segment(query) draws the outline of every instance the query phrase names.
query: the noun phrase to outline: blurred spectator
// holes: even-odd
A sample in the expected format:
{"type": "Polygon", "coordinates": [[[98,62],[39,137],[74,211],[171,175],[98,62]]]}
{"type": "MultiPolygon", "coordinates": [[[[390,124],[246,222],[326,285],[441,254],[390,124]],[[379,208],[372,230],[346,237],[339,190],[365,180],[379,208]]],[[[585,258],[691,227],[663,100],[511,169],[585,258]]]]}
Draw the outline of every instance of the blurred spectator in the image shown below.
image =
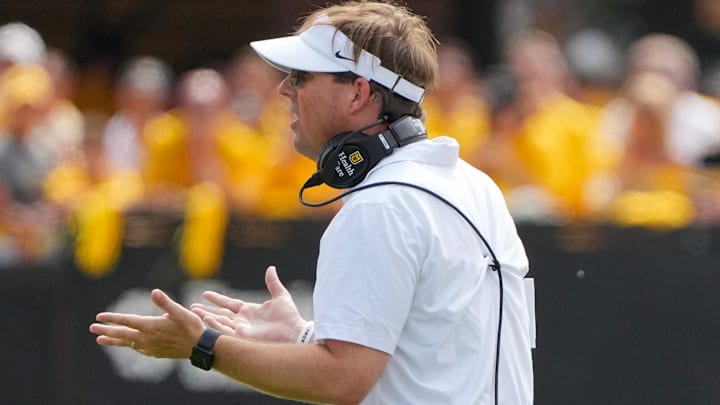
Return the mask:
{"type": "Polygon", "coordinates": [[[42,123],[52,98],[52,80],[41,66],[16,66],[8,69],[0,76],[0,92],[3,98],[2,115],[6,123],[5,133],[0,139],[2,143],[2,152],[0,160],[2,164],[2,174],[0,178],[2,189],[13,201],[23,204],[32,204],[41,198],[41,182],[50,165],[30,147],[29,141],[34,129],[42,123]]]}
{"type": "MultiPolygon", "coordinates": [[[[243,48],[232,61],[227,71],[228,81],[230,85],[233,110],[240,120],[254,131],[257,139],[263,139],[267,148],[265,156],[267,167],[266,179],[260,194],[260,201],[253,213],[267,218],[295,218],[307,215],[323,215],[333,213],[337,208],[337,204],[331,204],[321,209],[310,209],[300,204],[297,200],[298,191],[307,179],[316,169],[316,163],[297,153],[288,138],[293,136],[290,126],[290,115],[288,101],[278,93],[277,89],[282,78],[281,73],[264,61],[251,48],[243,48]]],[[[330,198],[335,192],[326,188],[319,187],[307,191],[307,196],[313,201],[319,201],[330,198]]]]}
{"type": "MultiPolygon", "coordinates": [[[[46,47],[42,38],[36,30],[25,24],[20,22],[13,22],[0,26],[0,76],[7,68],[17,65],[40,65],[45,57],[46,47]]],[[[6,125],[0,116],[0,130],[6,125]]],[[[4,97],[0,94],[0,109],[4,108],[1,105],[4,101],[4,97]]]]}
{"type": "MultiPolygon", "coordinates": [[[[623,224],[679,227],[686,225],[696,218],[695,208],[717,204],[717,183],[710,174],[701,169],[702,159],[720,148],[720,105],[696,92],[699,69],[696,56],[692,48],[679,38],[663,34],[650,34],[636,41],[629,50],[629,65],[621,96],[606,107],[604,134],[608,135],[618,156],[618,167],[612,176],[615,180],[596,182],[605,190],[613,190],[613,183],[616,188],[610,195],[615,197],[611,202],[613,218],[623,224]]],[[[702,219],[712,217],[703,209],[702,219]]]]}
{"type": "Polygon", "coordinates": [[[11,259],[22,262],[30,262],[42,259],[54,250],[58,216],[42,199],[42,182],[50,167],[30,146],[30,136],[44,118],[52,98],[53,91],[51,79],[44,69],[37,65],[16,65],[6,69],[0,77],[0,93],[4,99],[0,111],[5,123],[4,133],[0,137],[0,235],[6,248],[6,255],[15,256],[11,259]]]}
{"type": "Polygon", "coordinates": [[[469,158],[486,136],[488,131],[488,123],[487,112],[481,96],[480,83],[471,49],[468,45],[458,38],[449,38],[441,42],[438,51],[438,56],[440,79],[438,86],[435,90],[427,94],[422,104],[427,116],[426,127],[430,136],[448,135],[457,139],[460,145],[460,155],[464,158],[469,158]]]}
{"type": "Polygon", "coordinates": [[[526,185],[516,184],[512,190],[506,190],[509,208],[518,219],[571,221],[585,218],[588,213],[584,193],[586,183],[597,169],[604,164],[603,148],[598,147],[597,135],[600,112],[599,108],[579,102],[570,97],[569,90],[572,79],[559,45],[553,36],[543,32],[535,31],[516,36],[508,45],[505,57],[516,84],[517,94],[513,108],[521,123],[514,141],[517,161],[523,163],[530,180],[526,185]]]}
{"type": "Polygon", "coordinates": [[[177,88],[179,106],[149,122],[145,130],[144,138],[147,147],[148,159],[143,172],[147,190],[147,207],[165,212],[169,209],[184,213],[185,221],[181,243],[181,262],[194,276],[209,276],[217,269],[224,244],[223,237],[229,209],[241,214],[257,213],[269,167],[268,154],[268,140],[238,119],[231,107],[229,88],[225,80],[217,71],[209,69],[198,69],[184,73],[177,88]]]}
{"type": "Polygon", "coordinates": [[[686,43],[679,38],[664,34],[651,34],[636,41],[629,50],[629,64],[624,86],[627,92],[612,105],[608,107],[607,121],[609,134],[622,144],[627,139],[628,131],[640,111],[653,115],[665,137],[671,158],[679,164],[698,166],[705,155],[720,149],[720,107],[713,101],[700,95],[697,91],[699,68],[694,50],[686,43]],[[636,83],[643,83],[649,75],[654,77],[654,83],[659,87],[637,86],[636,83]]]}
{"type": "Polygon", "coordinates": [[[69,158],[73,155],[81,152],[84,133],[84,119],[81,113],[72,101],[77,78],[77,68],[74,62],[64,51],[52,47],[47,52],[43,65],[52,80],[53,88],[53,96],[48,106],[48,111],[41,124],[34,129],[30,141],[37,154],[52,167],[69,158]]]}
{"type": "Polygon", "coordinates": [[[622,224],[631,225],[680,227],[689,224],[693,217],[692,203],[688,196],[686,173],[681,165],[672,160],[661,123],[646,105],[653,102],[645,97],[657,100],[666,98],[672,90],[665,79],[655,74],[647,74],[633,82],[625,94],[637,103],[636,115],[628,132],[621,159],[617,169],[620,192],[612,202],[611,218],[622,224]]]}
{"type": "Polygon", "coordinates": [[[526,164],[521,159],[518,149],[518,140],[522,123],[521,115],[516,103],[517,93],[516,82],[508,67],[503,65],[498,65],[487,68],[483,75],[483,95],[487,108],[489,120],[489,130],[487,138],[476,150],[470,160],[473,164],[486,173],[498,184],[503,193],[508,194],[517,188],[531,183],[533,179],[526,164]]]}
{"type": "Polygon", "coordinates": [[[283,77],[279,71],[270,67],[248,46],[239,51],[232,60],[226,70],[227,81],[230,87],[232,108],[241,121],[254,128],[259,129],[268,134],[277,134],[290,131],[287,127],[289,117],[277,117],[272,114],[282,112],[287,115],[287,102],[282,100],[277,91],[277,87],[283,77]]]}
{"type": "Polygon", "coordinates": [[[622,51],[608,34],[598,29],[582,29],[572,35],[565,43],[565,52],[567,56],[568,64],[575,82],[571,92],[574,98],[584,102],[598,106],[603,106],[615,98],[621,82],[623,73],[623,56],[622,51]]]}
{"type": "Polygon", "coordinates": [[[20,65],[41,64],[45,58],[46,46],[40,34],[33,28],[21,22],[13,22],[0,26],[0,73],[10,66],[20,64],[20,65]]]}
{"type": "Polygon", "coordinates": [[[85,273],[94,276],[102,276],[112,269],[119,256],[123,236],[124,212],[142,198],[142,184],[138,173],[109,170],[103,148],[102,135],[108,119],[102,114],[89,114],[86,118],[86,129],[83,139],[82,153],[66,160],[50,172],[44,182],[44,192],[47,200],[59,207],[69,221],[74,238],[76,264],[85,273]]]}
{"type": "Polygon", "coordinates": [[[138,172],[143,169],[146,157],[142,137],[143,129],[148,122],[166,110],[172,90],[172,70],[163,60],[148,56],[140,56],[130,60],[122,70],[117,81],[116,90],[116,106],[117,110],[108,123],[103,135],[104,152],[107,158],[110,169],[114,171],[133,171],[138,172]]]}
{"type": "Polygon", "coordinates": [[[85,117],[86,123],[81,152],[64,161],[47,174],[43,183],[43,192],[47,200],[55,204],[63,210],[66,214],[70,215],[79,209],[88,191],[108,178],[110,171],[103,151],[102,134],[108,120],[104,115],[90,113],[85,117]]]}
{"type": "Polygon", "coordinates": [[[223,190],[234,209],[242,213],[250,213],[256,210],[264,181],[267,145],[267,140],[237,118],[231,107],[229,87],[224,79],[217,71],[203,68],[187,72],[182,76],[177,89],[178,107],[150,121],[145,128],[144,139],[148,155],[143,171],[151,203],[181,208],[187,191],[193,185],[203,182],[214,183],[223,190]]]}

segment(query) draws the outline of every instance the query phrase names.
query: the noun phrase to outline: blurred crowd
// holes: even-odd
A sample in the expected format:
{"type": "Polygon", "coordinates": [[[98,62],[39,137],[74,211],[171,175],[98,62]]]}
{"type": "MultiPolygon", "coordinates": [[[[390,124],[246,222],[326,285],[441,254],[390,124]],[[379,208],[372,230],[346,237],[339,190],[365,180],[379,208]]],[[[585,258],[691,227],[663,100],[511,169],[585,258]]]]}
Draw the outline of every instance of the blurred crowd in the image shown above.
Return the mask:
{"type": "MultiPolygon", "coordinates": [[[[61,49],[48,48],[36,30],[20,22],[0,26],[0,266],[43,262],[71,246],[76,263],[89,274],[103,274],[117,261],[128,217],[134,214],[175,216],[183,224],[177,240],[181,264],[195,276],[209,276],[218,268],[228,220],[233,217],[292,219],[331,215],[338,206],[320,210],[304,208],[297,200],[298,189],[314,171],[316,164],[293,151],[288,102],[276,93],[282,76],[246,48],[220,66],[176,72],[160,57],[140,55],[127,61],[113,79],[113,89],[94,95],[98,108],[78,105],[78,83],[84,78],[86,101],[90,77],[82,77],[72,58],[61,49]]],[[[439,47],[441,86],[429,93],[423,102],[430,137],[449,135],[460,141],[462,158],[488,173],[500,186],[516,220],[558,224],[599,223],[672,229],[686,226],[720,224],[720,74],[702,73],[695,51],[683,40],[666,34],[652,34],[638,39],[627,49],[618,48],[602,31],[584,30],[562,42],[544,31],[520,33],[508,40],[500,63],[479,69],[472,48],[458,38],[441,38],[439,47]],[[711,83],[700,92],[699,83],[711,83]]],[[[338,193],[326,188],[308,190],[306,200],[322,201],[338,193]]]]}

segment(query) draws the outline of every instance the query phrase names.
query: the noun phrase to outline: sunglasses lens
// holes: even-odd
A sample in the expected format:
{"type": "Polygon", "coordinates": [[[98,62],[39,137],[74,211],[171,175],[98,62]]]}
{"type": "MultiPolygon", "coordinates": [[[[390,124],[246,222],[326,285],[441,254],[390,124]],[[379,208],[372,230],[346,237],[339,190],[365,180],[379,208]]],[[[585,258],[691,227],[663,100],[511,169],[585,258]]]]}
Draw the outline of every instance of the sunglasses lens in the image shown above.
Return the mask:
{"type": "Polygon", "coordinates": [[[301,85],[303,81],[304,77],[304,72],[300,71],[293,70],[290,74],[290,85],[293,87],[297,87],[301,85]]]}

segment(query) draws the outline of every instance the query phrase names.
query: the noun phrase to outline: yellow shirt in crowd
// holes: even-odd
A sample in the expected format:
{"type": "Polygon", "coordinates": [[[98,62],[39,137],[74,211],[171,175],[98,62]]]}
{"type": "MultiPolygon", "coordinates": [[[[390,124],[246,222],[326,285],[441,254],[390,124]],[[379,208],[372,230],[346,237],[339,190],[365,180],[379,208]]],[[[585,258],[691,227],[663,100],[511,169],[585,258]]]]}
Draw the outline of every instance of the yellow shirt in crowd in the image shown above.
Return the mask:
{"type": "MultiPolygon", "coordinates": [[[[321,211],[308,209],[300,204],[297,199],[299,188],[316,171],[315,162],[298,154],[293,148],[286,103],[270,103],[257,126],[252,127],[242,122],[230,113],[222,116],[215,125],[217,159],[230,183],[226,185],[225,191],[236,206],[242,207],[241,214],[272,218],[296,218],[321,211]]],[[[148,158],[144,175],[148,186],[161,185],[185,188],[190,187],[194,181],[190,168],[186,126],[176,112],[170,112],[149,123],[145,133],[145,141],[148,158]]],[[[317,201],[333,196],[333,192],[311,190],[309,194],[317,201]]]]}
{"type": "Polygon", "coordinates": [[[599,147],[598,130],[601,117],[601,109],[596,107],[580,103],[564,95],[560,95],[526,119],[516,140],[517,150],[521,160],[526,164],[535,183],[545,188],[558,199],[564,211],[572,217],[577,217],[586,214],[586,208],[584,197],[586,183],[595,172],[612,160],[604,154],[603,148],[599,147]]]}
{"type": "Polygon", "coordinates": [[[422,105],[427,117],[425,124],[430,137],[440,136],[442,135],[451,137],[457,140],[460,145],[460,155],[464,160],[469,160],[476,149],[487,136],[489,129],[489,124],[485,105],[480,98],[467,95],[457,101],[458,108],[448,112],[442,108],[439,101],[429,93],[423,101],[422,105]]]}

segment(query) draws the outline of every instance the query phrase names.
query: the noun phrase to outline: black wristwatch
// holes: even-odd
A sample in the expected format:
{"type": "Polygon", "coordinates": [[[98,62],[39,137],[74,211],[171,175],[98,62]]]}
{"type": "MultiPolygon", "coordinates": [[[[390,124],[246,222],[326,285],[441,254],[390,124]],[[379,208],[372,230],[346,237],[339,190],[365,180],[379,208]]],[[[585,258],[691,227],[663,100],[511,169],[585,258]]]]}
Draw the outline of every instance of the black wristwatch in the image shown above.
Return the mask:
{"type": "Polygon", "coordinates": [[[198,343],[193,347],[190,358],[191,364],[204,370],[209,370],[213,367],[214,356],[212,349],[215,343],[221,334],[219,331],[211,328],[206,328],[200,338],[198,343]]]}

